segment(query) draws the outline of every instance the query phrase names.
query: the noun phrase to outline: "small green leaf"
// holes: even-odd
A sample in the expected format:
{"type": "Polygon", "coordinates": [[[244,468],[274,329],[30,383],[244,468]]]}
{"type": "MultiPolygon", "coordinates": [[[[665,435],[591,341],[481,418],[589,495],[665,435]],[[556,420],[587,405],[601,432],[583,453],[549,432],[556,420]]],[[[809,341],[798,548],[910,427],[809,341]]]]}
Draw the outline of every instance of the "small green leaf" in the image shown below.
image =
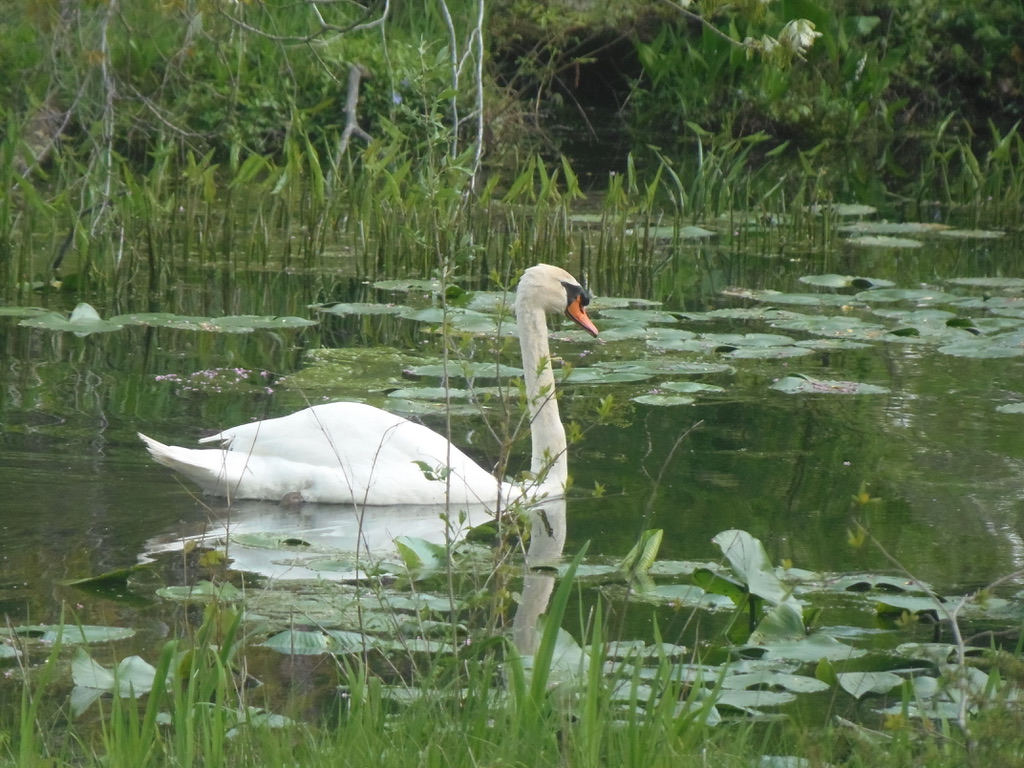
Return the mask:
{"type": "Polygon", "coordinates": [[[448,550],[443,546],[418,538],[406,536],[398,536],[393,540],[405,565],[411,571],[440,569],[448,563],[448,550]]]}
{"type": "Polygon", "coordinates": [[[208,581],[200,581],[191,586],[168,586],[157,590],[158,595],[168,599],[186,601],[227,601],[240,600],[242,596],[241,592],[235,586],[228,582],[219,585],[208,581]]]}

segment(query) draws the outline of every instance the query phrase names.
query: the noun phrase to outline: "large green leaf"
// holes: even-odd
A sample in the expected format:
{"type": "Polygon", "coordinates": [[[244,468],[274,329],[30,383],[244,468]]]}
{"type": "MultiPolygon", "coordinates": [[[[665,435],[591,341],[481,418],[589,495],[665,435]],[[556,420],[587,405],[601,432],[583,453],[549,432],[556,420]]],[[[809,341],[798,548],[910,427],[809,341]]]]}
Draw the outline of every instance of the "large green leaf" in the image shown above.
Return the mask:
{"type": "Polygon", "coordinates": [[[774,604],[791,603],[799,611],[799,603],[791,594],[792,590],[781,582],[769,560],[761,542],[745,531],[739,530],[727,530],[716,535],[712,540],[722,551],[734,573],[746,583],[750,592],[774,604]]]}

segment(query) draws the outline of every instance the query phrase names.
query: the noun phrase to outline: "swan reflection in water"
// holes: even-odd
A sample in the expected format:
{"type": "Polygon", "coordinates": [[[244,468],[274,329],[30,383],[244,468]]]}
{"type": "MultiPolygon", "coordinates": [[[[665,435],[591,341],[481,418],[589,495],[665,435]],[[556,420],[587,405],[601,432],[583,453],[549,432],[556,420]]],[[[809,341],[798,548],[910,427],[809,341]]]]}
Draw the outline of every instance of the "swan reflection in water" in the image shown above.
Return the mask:
{"type": "MultiPolygon", "coordinates": [[[[400,562],[395,538],[401,536],[420,539],[442,546],[459,543],[471,528],[494,519],[492,511],[486,506],[451,508],[436,505],[356,508],[342,505],[305,505],[294,509],[273,502],[235,502],[219,522],[168,533],[150,539],[140,560],[151,561],[162,553],[181,551],[194,544],[223,549],[231,561],[231,569],[256,574],[273,581],[313,580],[342,581],[364,578],[379,562],[400,562]]],[[[566,502],[563,496],[538,502],[530,508],[531,534],[525,560],[521,598],[513,620],[512,639],[520,654],[531,654],[536,650],[538,618],[546,611],[556,580],[555,567],[561,562],[566,536],[566,502]]]]}

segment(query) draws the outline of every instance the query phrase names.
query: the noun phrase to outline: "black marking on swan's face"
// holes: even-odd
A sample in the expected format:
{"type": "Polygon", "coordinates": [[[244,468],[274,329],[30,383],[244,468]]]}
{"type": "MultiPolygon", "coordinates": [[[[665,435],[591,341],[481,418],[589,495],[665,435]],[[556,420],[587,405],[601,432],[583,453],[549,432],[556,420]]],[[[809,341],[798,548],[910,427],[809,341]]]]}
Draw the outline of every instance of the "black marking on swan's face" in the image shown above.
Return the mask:
{"type": "Polygon", "coordinates": [[[590,296],[588,292],[578,284],[563,281],[562,284],[566,292],[566,307],[570,306],[578,299],[581,305],[585,307],[589,305],[590,301],[590,296]]]}
{"type": "Polygon", "coordinates": [[[590,296],[579,284],[563,281],[562,284],[566,294],[567,303],[565,309],[565,315],[595,338],[598,334],[598,330],[586,313],[585,307],[590,303],[590,296]]]}

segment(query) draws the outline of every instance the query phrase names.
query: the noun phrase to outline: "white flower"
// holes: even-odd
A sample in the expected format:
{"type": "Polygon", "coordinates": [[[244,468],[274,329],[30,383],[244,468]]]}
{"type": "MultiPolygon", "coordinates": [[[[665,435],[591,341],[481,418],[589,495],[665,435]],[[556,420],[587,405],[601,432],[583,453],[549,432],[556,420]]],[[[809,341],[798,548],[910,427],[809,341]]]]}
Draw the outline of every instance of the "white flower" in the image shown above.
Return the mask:
{"type": "Polygon", "coordinates": [[[823,34],[814,30],[815,26],[811,21],[804,19],[796,19],[787,23],[779,35],[779,42],[798,56],[804,54],[814,44],[814,40],[823,34]]]}
{"type": "Polygon", "coordinates": [[[758,39],[749,36],[744,39],[742,43],[746,50],[746,54],[748,59],[758,53],[766,57],[770,55],[779,46],[779,42],[770,36],[765,35],[758,39]]]}

